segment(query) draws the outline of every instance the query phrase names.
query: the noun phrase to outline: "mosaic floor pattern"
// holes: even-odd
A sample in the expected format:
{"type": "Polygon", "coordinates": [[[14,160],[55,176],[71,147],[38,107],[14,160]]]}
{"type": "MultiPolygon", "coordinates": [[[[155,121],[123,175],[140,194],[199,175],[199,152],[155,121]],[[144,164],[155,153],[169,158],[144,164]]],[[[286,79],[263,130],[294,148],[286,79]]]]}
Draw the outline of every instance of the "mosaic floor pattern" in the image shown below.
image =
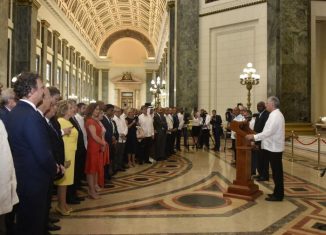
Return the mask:
{"type": "MultiPolygon", "coordinates": [[[[168,160],[150,165],[144,165],[133,168],[115,178],[112,182],[112,186],[103,190],[99,200],[91,200],[87,199],[81,204],[73,207],[74,211],[71,216],[62,218],[59,224],[63,227],[57,234],[81,235],[94,234],[232,234],[326,234],[325,228],[326,220],[326,184],[324,178],[320,178],[317,171],[312,168],[293,161],[284,160],[285,178],[285,200],[281,202],[268,202],[264,200],[265,196],[261,196],[254,202],[239,199],[223,198],[223,193],[235,176],[235,169],[229,163],[231,159],[231,152],[217,154],[213,152],[191,150],[179,152],[168,160]]],[[[273,190],[273,182],[262,182],[258,185],[265,195],[273,190]]]]}

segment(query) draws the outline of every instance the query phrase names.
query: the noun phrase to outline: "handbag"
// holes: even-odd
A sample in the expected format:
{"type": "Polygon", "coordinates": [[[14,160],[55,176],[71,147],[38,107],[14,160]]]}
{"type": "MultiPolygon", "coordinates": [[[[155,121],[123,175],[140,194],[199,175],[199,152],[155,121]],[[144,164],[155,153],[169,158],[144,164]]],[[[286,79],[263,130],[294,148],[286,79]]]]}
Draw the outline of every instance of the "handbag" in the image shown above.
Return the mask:
{"type": "Polygon", "coordinates": [[[141,139],[145,138],[145,133],[143,129],[144,128],[142,128],[138,126],[136,131],[136,135],[137,139],[141,139]]]}

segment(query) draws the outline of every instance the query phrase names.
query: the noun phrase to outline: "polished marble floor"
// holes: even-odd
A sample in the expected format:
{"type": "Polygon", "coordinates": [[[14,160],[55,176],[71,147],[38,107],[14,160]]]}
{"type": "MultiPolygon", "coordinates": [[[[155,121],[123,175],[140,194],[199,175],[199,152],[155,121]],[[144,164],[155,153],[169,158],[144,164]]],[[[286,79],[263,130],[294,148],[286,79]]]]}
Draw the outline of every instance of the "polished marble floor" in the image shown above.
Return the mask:
{"type": "MultiPolygon", "coordinates": [[[[253,202],[230,198],[223,198],[223,193],[235,176],[235,168],[230,164],[232,155],[229,149],[218,154],[212,151],[190,149],[190,151],[182,150],[168,160],[150,165],[137,166],[128,170],[127,172],[116,176],[111,186],[101,191],[101,199],[97,200],[86,199],[81,205],[73,206],[74,211],[70,217],[62,217],[59,224],[62,228],[57,234],[81,235],[94,234],[234,234],[326,234],[325,228],[326,220],[326,176],[323,178],[319,176],[319,171],[315,169],[316,163],[314,155],[310,152],[306,152],[310,157],[305,156],[305,150],[300,149],[295,153],[301,153],[292,157],[288,146],[283,160],[285,175],[285,200],[281,202],[268,202],[264,200],[267,193],[271,193],[273,186],[273,181],[258,183],[259,188],[265,193],[253,202]]],[[[80,195],[86,195],[85,191],[81,191],[80,195]]],[[[326,155],[321,156],[325,159],[326,155]]]]}

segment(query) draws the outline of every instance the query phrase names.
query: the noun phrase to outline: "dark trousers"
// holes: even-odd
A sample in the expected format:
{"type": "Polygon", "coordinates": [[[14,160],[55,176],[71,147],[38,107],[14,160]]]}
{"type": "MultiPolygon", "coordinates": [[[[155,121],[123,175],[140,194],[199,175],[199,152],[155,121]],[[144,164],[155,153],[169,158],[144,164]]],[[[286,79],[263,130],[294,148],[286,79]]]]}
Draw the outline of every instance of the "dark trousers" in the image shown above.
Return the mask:
{"type": "Polygon", "coordinates": [[[270,160],[268,156],[268,151],[266,150],[261,149],[257,151],[258,156],[257,167],[258,172],[259,176],[267,180],[269,179],[269,164],[270,160]]]}
{"type": "Polygon", "coordinates": [[[213,131],[214,138],[215,144],[214,149],[217,151],[221,150],[220,149],[220,139],[221,133],[219,133],[219,129],[218,128],[214,128],[213,131]]]}
{"type": "Polygon", "coordinates": [[[18,193],[19,200],[20,200],[16,213],[16,220],[15,235],[44,235],[46,219],[48,215],[48,206],[47,202],[48,194],[48,190],[49,184],[46,186],[44,185],[41,187],[39,192],[30,193],[26,192],[24,194],[18,193]]]}
{"type": "Polygon", "coordinates": [[[113,167],[115,169],[113,170],[118,170],[124,168],[124,157],[125,147],[125,143],[116,143],[115,161],[114,163],[115,163],[113,167]]]}
{"type": "Polygon", "coordinates": [[[234,153],[234,158],[236,161],[236,155],[237,157],[236,150],[236,139],[232,139],[232,149],[234,153]]]}
{"type": "Polygon", "coordinates": [[[139,162],[141,163],[145,162],[149,162],[149,158],[152,145],[153,141],[152,137],[145,137],[139,144],[140,148],[139,155],[139,162]]]}
{"type": "Polygon", "coordinates": [[[176,149],[179,150],[180,150],[180,146],[182,133],[183,132],[181,128],[181,130],[178,129],[177,131],[176,140],[176,149]]]}
{"type": "Polygon", "coordinates": [[[10,212],[4,215],[4,219],[6,235],[13,235],[15,230],[15,218],[16,212],[18,205],[19,204],[17,204],[13,206],[13,210],[10,212]]]}
{"type": "Polygon", "coordinates": [[[265,150],[264,150],[266,153],[269,159],[271,165],[272,173],[273,180],[275,185],[273,194],[276,198],[283,199],[284,195],[284,184],[283,171],[282,156],[283,152],[272,152],[265,150]]]}
{"type": "Polygon", "coordinates": [[[251,153],[251,175],[256,175],[258,160],[258,151],[260,150],[252,150],[251,153]]]}
{"type": "Polygon", "coordinates": [[[172,150],[173,142],[173,138],[172,133],[167,133],[166,136],[166,146],[165,148],[166,156],[170,156],[172,154],[173,148],[172,150]]]}
{"type": "Polygon", "coordinates": [[[202,142],[201,146],[205,146],[204,145],[208,148],[209,148],[209,138],[210,132],[209,134],[209,129],[202,129],[201,134],[201,138],[202,142]]]}
{"type": "Polygon", "coordinates": [[[187,127],[183,127],[182,129],[182,133],[184,140],[184,145],[185,147],[189,147],[188,140],[188,131],[187,127]]]}
{"type": "Polygon", "coordinates": [[[161,159],[166,159],[166,131],[162,130],[159,130],[155,135],[155,158],[156,160],[161,159]]]}
{"type": "Polygon", "coordinates": [[[110,145],[109,143],[109,156],[110,160],[109,164],[104,166],[105,179],[110,180],[112,175],[114,174],[114,170],[113,168],[115,160],[115,145],[111,143],[110,145]]]}

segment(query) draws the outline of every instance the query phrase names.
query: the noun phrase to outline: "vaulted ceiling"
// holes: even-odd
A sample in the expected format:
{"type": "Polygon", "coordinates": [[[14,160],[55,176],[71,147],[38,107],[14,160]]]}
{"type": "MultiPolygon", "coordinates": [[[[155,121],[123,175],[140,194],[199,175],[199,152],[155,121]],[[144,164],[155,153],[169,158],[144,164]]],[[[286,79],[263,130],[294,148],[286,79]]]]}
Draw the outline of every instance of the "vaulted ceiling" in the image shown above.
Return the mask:
{"type": "Polygon", "coordinates": [[[108,37],[116,32],[131,29],[144,35],[152,44],[155,49],[157,48],[164,15],[166,8],[166,0],[55,0],[59,7],[94,50],[99,53],[101,46],[108,37]]]}

